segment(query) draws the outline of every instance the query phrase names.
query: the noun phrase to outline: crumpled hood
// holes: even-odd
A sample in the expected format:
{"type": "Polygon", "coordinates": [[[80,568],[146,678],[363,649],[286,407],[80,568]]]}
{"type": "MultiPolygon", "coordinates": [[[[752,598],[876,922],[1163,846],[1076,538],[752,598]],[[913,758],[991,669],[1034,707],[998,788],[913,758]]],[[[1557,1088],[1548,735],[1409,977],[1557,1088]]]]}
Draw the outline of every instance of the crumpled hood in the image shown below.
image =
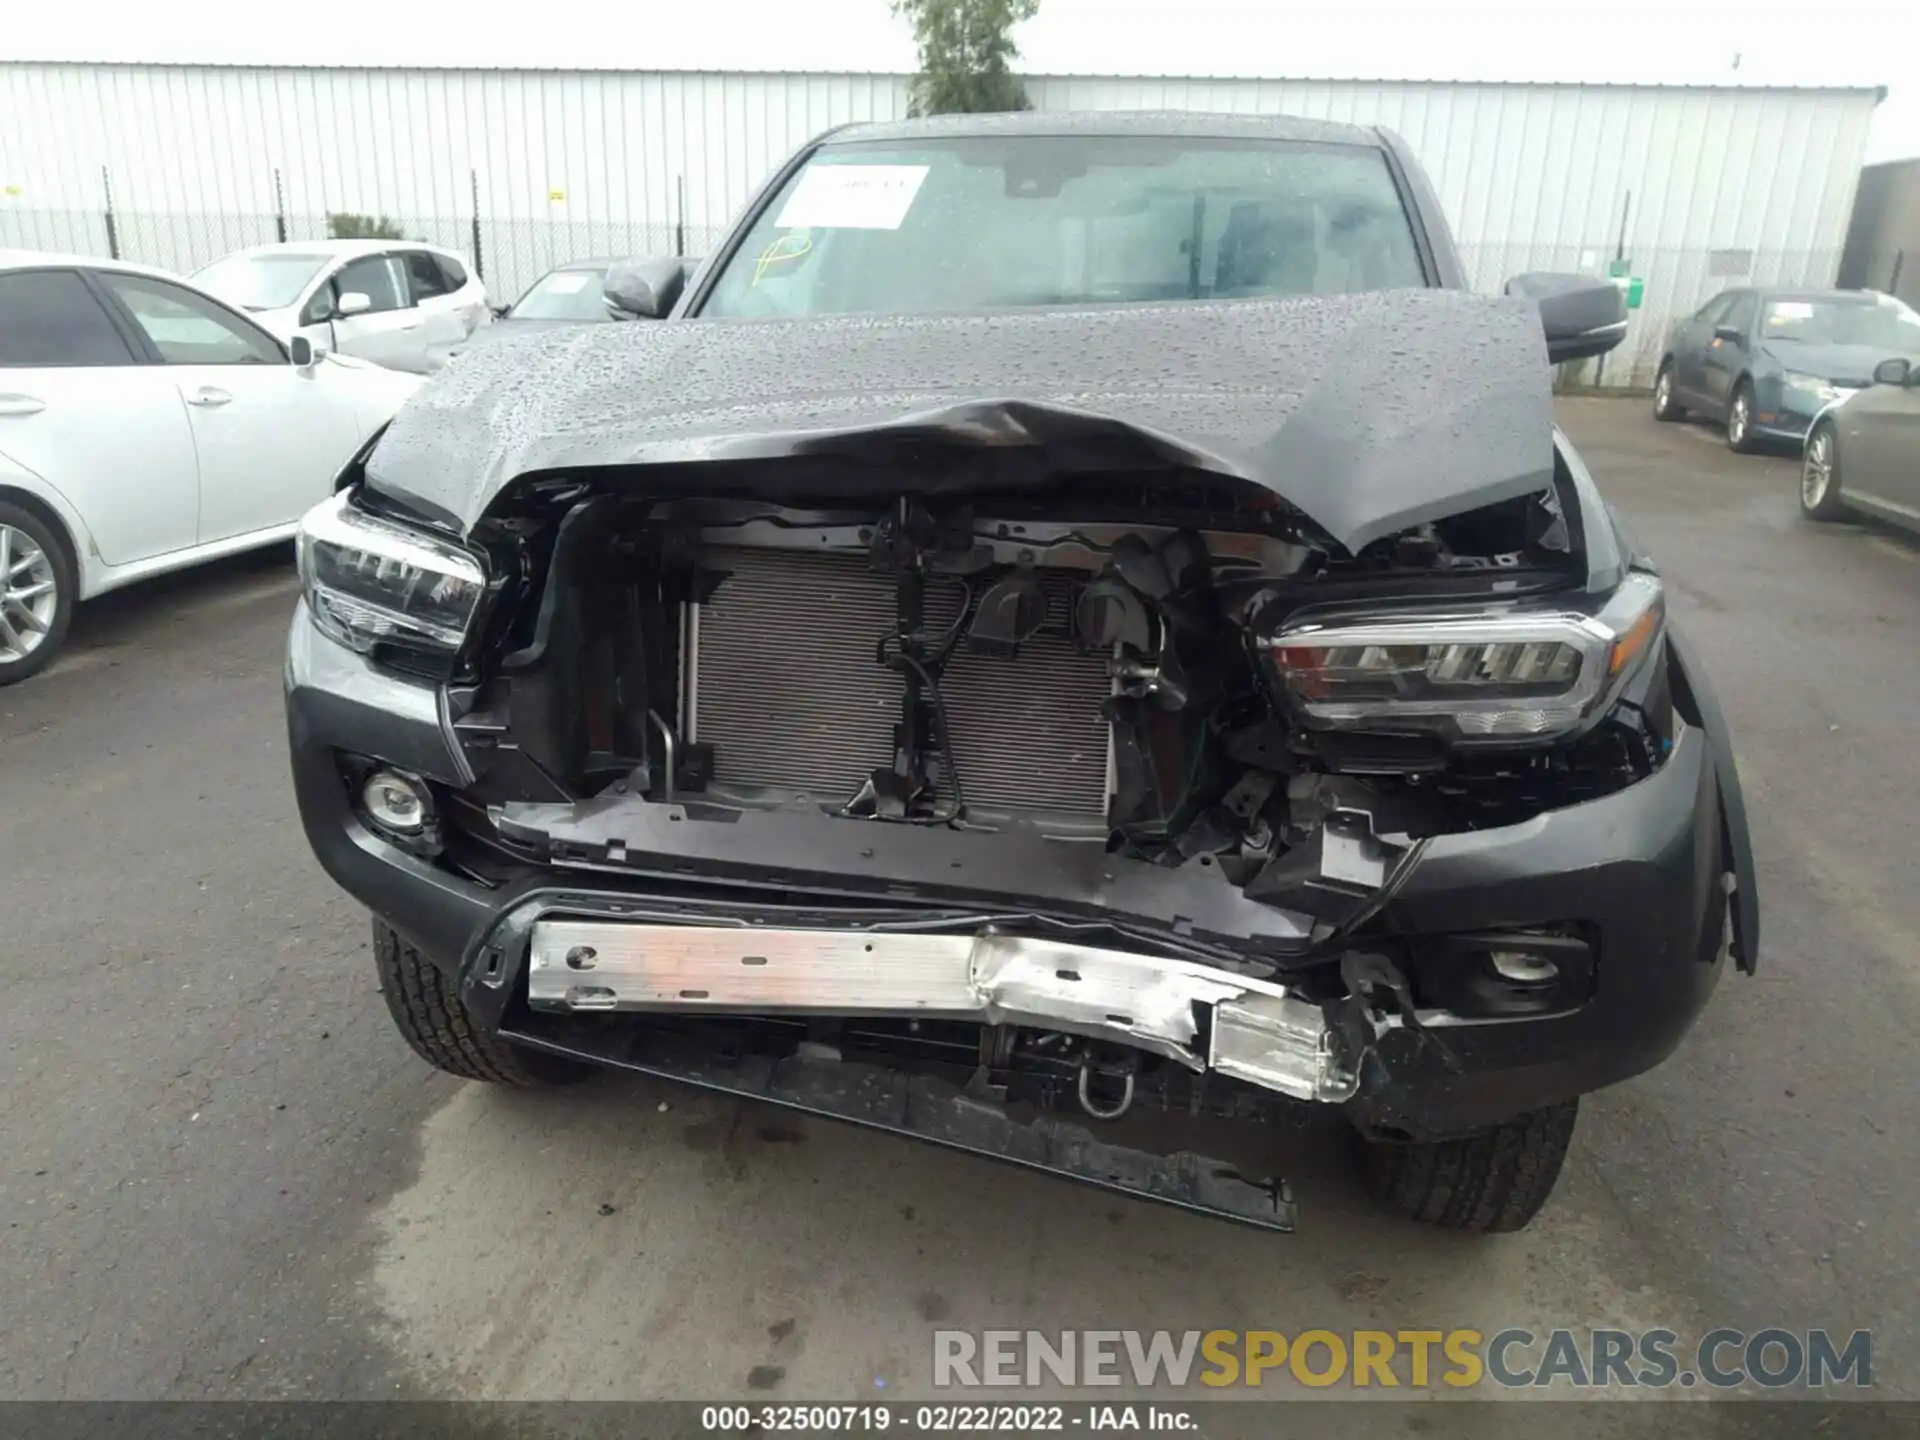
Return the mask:
{"type": "MultiPolygon", "coordinates": [[[[921,482],[911,460],[933,448],[1041,447],[1066,468],[1183,465],[1255,483],[1296,506],[1350,551],[1413,524],[1549,486],[1554,465],[1549,370],[1536,312],[1528,302],[1424,289],[1313,299],[1183,303],[953,315],[587,325],[475,348],[430,380],[398,415],[366,463],[367,486],[446,528],[467,533],[504,489],[523,476],[573,469],[848,455],[849,494],[962,487],[949,464],[921,482]]],[[[754,490],[778,501],[790,466],[759,468],[754,490]]]]}

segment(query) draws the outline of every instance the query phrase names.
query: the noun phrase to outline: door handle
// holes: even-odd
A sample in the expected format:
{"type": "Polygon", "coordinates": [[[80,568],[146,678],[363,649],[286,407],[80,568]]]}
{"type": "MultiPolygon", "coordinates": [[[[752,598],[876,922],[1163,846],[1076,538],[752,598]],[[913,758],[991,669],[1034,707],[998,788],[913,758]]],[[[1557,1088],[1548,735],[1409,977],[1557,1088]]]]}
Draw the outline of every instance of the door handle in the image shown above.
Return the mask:
{"type": "Polygon", "coordinates": [[[229,403],[233,398],[230,392],[211,386],[201,386],[186,395],[186,399],[189,404],[204,407],[215,407],[229,403]]]}
{"type": "Polygon", "coordinates": [[[32,396],[16,393],[0,394],[0,416],[25,416],[39,413],[46,408],[44,402],[32,396]]]}
{"type": "Polygon", "coordinates": [[[419,324],[418,320],[401,325],[399,328],[403,332],[416,330],[419,324]]]}

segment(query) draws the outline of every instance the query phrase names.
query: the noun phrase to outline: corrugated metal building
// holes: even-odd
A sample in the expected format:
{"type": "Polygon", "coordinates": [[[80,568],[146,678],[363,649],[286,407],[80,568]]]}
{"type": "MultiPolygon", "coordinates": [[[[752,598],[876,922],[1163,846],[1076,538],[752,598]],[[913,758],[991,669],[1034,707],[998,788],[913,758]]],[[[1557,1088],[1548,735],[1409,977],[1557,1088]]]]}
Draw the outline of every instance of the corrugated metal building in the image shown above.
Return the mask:
{"type": "MultiPolygon", "coordinates": [[[[274,68],[0,63],[0,244],[122,255],[185,270],[247,243],[324,235],[329,212],[392,216],[410,233],[478,254],[491,293],[509,299],[554,261],[590,253],[700,252],[769,171],[806,138],[835,123],[905,114],[905,77],[865,74],[274,68]]],[[[1623,355],[1608,364],[1608,383],[1648,382],[1665,322],[1731,282],[1833,283],[1878,90],[1037,76],[1026,82],[1037,109],[1183,109],[1292,114],[1386,124],[1404,135],[1433,175],[1477,287],[1492,289],[1526,269],[1601,270],[1622,246],[1647,295],[1623,355]]]]}

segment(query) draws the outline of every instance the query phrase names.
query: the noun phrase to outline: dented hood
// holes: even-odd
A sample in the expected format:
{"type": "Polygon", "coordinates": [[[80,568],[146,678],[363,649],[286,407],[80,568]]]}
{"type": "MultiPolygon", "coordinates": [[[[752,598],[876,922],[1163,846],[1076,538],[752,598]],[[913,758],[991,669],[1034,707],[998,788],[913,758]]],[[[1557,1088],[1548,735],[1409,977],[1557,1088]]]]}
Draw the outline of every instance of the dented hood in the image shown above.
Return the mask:
{"type": "MultiPolygon", "coordinates": [[[[1065,469],[1182,465],[1251,482],[1281,496],[1350,550],[1410,525],[1548,486],[1554,461],[1549,370],[1537,316],[1528,302],[1425,289],[1314,299],[1182,303],[955,315],[633,323],[540,332],[474,348],[428,382],[396,417],[366,462],[367,486],[447,529],[468,532],[505,488],[536,474],[614,466],[644,484],[644,467],[808,456],[849,458],[847,490],[878,495],[979,483],[968,467],[928,462],[933,451],[1030,447],[1065,469]]],[[[755,466],[753,488],[773,501],[798,480],[793,467],[755,466]]],[[[1043,477],[1049,467],[1026,465],[1016,473],[1043,477]]]]}

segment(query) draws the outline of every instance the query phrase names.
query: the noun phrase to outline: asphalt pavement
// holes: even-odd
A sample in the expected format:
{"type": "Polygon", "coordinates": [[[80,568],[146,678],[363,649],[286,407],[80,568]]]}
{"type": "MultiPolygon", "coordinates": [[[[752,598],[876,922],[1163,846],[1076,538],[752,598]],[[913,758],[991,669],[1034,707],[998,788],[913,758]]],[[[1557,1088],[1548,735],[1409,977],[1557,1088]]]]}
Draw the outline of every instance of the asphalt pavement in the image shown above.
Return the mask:
{"type": "MultiPolygon", "coordinates": [[[[1529,1232],[1482,1241],[1437,1233],[1372,1210],[1347,1176],[1335,1131],[1311,1125],[1262,1142],[1301,1204],[1295,1237],[1250,1232],[897,1140],[618,1077],[555,1094],[504,1094],[430,1073],[393,1034],[375,983],[365,919],[312,862],[296,823],[287,776],[278,675],[294,587],[289,555],[278,550],[113,596],[81,610],[68,655],[41,679],[0,692],[0,1210],[8,1225],[0,1254],[0,1398],[515,1397],[872,1398],[926,1393],[933,1329],[1507,1327],[1872,1328],[1878,1395],[1918,1397],[1920,1128],[1914,1058],[1920,1027],[1920,887],[1915,887],[1920,543],[1874,528],[1803,523],[1791,458],[1735,458],[1705,429],[1654,425],[1640,401],[1566,400],[1562,421],[1667,577],[1672,613],[1693,635],[1731,716],[1755,825],[1766,933],[1759,976],[1727,975],[1702,1023],[1665,1067],[1589,1100],[1559,1192],[1529,1232]]],[[[1605,1432],[1604,1417],[1583,1410],[1574,1430],[1605,1432]]]]}

